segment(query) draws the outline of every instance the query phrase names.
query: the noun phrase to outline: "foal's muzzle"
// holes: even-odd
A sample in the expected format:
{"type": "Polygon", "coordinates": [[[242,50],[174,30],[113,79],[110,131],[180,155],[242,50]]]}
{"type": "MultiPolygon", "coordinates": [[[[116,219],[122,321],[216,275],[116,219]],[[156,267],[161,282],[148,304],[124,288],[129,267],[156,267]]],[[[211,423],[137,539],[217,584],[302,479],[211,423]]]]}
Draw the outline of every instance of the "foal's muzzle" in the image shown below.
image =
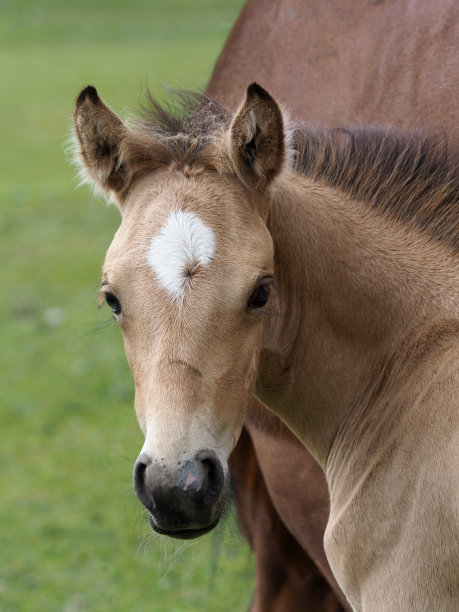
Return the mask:
{"type": "Polygon", "coordinates": [[[150,523],[156,532],[177,538],[186,539],[197,537],[206,533],[215,527],[220,518],[224,500],[224,472],[220,461],[213,451],[205,450],[198,452],[194,460],[187,460],[173,475],[166,466],[152,460],[145,454],[140,455],[134,467],[134,488],[137,496],[150,513],[150,523]]]}

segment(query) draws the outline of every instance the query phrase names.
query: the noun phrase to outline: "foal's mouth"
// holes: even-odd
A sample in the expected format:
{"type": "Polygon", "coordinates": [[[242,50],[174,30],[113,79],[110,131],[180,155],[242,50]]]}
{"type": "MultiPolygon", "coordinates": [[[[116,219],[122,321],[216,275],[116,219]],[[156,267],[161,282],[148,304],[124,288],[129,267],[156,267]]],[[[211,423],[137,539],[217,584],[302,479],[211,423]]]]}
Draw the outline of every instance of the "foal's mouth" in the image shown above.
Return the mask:
{"type": "Polygon", "coordinates": [[[212,530],[218,525],[219,519],[215,521],[208,526],[203,528],[184,529],[170,530],[164,530],[157,526],[152,515],[150,513],[149,518],[151,527],[159,534],[178,539],[194,539],[206,534],[212,530]]]}

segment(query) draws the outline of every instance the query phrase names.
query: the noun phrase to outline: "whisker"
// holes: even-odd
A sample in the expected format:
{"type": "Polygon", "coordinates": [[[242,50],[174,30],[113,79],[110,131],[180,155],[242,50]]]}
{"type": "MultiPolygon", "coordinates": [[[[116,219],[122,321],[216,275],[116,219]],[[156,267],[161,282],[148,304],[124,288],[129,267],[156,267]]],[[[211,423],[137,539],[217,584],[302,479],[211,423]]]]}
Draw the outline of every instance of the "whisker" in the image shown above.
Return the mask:
{"type": "Polygon", "coordinates": [[[96,333],[103,331],[109,328],[116,329],[116,322],[113,316],[110,317],[101,321],[94,321],[90,323],[82,324],[89,329],[87,331],[83,332],[79,335],[80,338],[84,338],[96,333]]]}

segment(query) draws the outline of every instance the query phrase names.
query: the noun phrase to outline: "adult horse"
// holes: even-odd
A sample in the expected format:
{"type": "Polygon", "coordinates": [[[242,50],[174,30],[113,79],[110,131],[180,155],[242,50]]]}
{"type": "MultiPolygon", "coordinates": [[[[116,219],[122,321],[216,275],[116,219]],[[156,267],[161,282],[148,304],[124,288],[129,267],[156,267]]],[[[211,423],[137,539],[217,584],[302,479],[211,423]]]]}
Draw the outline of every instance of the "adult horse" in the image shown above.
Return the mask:
{"type": "MultiPolygon", "coordinates": [[[[457,145],[459,133],[458,92],[458,54],[457,50],[459,14],[457,2],[449,0],[434,3],[346,1],[335,4],[318,1],[249,0],[240,15],[220,56],[208,87],[209,93],[229,106],[235,107],[248,84],[257,79],[287,103],[296,116],[333,125],[362,123],[419,127],[434,133],[446,132],[452,145],[457,145]]],[[[237,483],[237,504],[241,522],[255,553],[257,564],[257,581],[253,610],[284,610],[305,609],[307,601],[311,610],[325,610],[334,605],[330,592],[326,603],[324,576],[338,593],[324,558],[322,538],[328,516],[328,492],[315,462],[294,436],[272,415],[267,416],[264,409],[254,401],[246,419],[246,431],[229,463],[237,483]]]]}
{"type": "MultiPolygon", "coordinates": [[[[252,201],[262,220],[267,220],[267,208],[262,208],[262,200],[266,200],[266,194],[271,193],[273,202],[269,210],[269,227],[276,245],[276,256],[281,258],[281,262],[277,262],[277,271],[282,279],[282,256],[288,260],[295,249],[288,247],[286,240],[281,240],[282,231],[286,231],[285,225],[283,229],[282,224],[289,219],[284,219],[283,214],[276,217],[277,223],[273,224],[273,217],[286,211],[282,210],[283,197],[291,202],[290,212],[297,216],[297,221],[301,219],[302,209],[295,206],[293,194],[291,199],[286,194],[292,186],[288,182],[290,174],[281,172],[282,160],[283,159],[282,118],[276,103],[261,88],[253,87],[249,91],[245,103],[231,125],[231,130],[222,110],[215,107],[212,108],[212,113],[199,116],[208,122],[199,126],[204,131],[204,139],[199,140],[200,133],[194,131],[196,124],[191,122],[192,131],[186,130],[184,125],[174,124],[182,129],[174,132],[173,128],[174,122],[167,119],[165,115],[158,115],[155,118],[156,123],[149,124],[148,130],[136,134],[128,130],[102,103],[91,87],[80,95],[76,115],[77,129],[82,148],[83,159],[91,176],[105,187],[114,191],[123,210],[122,231],[119,232],[108,256],[106,278],[107,284],[103,292],[111,303],[116,313],[119,315],[124,329],[128,357],[136,377],[138,414],[145,427],[148,430],[147,422],[152,418],[146,397],[151,391],[146,384],[142,374],[145,375],[146,366],[131,340],[138,332],[148,336],[148,323],[144,316],[135,316],[137,324],[133,325],[133,307],[146,309],[146,300],[141,300],[137,291],[136,299],[129,300],[130,291],[118,289],[128,300],[127,314],[123,306],[124,313],[122,316],[120,302],[109,286],[110,274],[115,274],[116,267],[120,287],[132,278],[132,270],[128,275],[123,275],[123,268],[128,268],[137,254],[133,244],[123,244],[123,233],[125,239],[136,208],[132,201],[140,195],[140,186],[146,187],[147,179],[152,177],[142,176],[145,172],[154,172],[160,184],[165,175],[162,173],[164,166],[170,164],[192,183],[199,175],[205,182],[210,178],[200,174],[212,170],[220,172],[219,177],[237,177],[239,182],[236,182],[241,188],[248,189],[252,201]],[[223,137],[224,132],[225,138],[218,150],[223,153],[215,158],[210,155],[210,142],[207,137],[210,135],[212,141],[218,135],[223,137]],[[278,172],[280,176],[270,186],[269,183],[278,172]],[[224,147],[229,138],[230,147],[228,151],[224,147]],[[279,190],[282,187],[286,189],[282,197],[279,190]],[[188,156],[192,148],[196,156],[188,156]],[[132,309],[129,314],[129,301],[132,309]],[[209,129],[210,123],[215,131],[209,129]],[[283,245],[284,249],[278,248],[283,245]],[[182,148],[186,144],[185,150],[182,148]]],[[[313,213],[313,219],[308,219],[316,232],[326,231],[326,223],[323,227],[320,223],[322,213],[328,221],[337,224],[337,219],[333,219],[333,214],[337,213],[339,208],[334,200],[333,195],[327,191],[327,188],[344,192],[341,195],[346,201],[349,197],[351,202],[349,210],[347,208],[342,212],[345,215],[338,218],[341,223],[346,221],[348,230],[351,228],[354,229],[354,214],[363,212],[359,209],[360,202],[368,201],[381,214],[378,197],[382,193],[378,190],[381,186],[381,180],[386,177],[384,169],[376,164],[377,152],[385,154],[384,158],[391,160],[390,154],[396,157],[392,160],[395,165],[394,168],[400,167],[400,163],[406,171],[413,171],[413,167],[409,165],[409,154],[417,152],[415,159],[427,158],[427,166],[419,166],[421,171],[429,171],[436,179],[437,183],[433,183],[444,190],[450,185],[441,171],[447,168],[448,172],[453,172],[447,159],[440,162],[443,159],[435,154],[428,142],[420,145],[416,140],[406,140],[401,136],[394,134],[389,137],[381,136],[380,132],[372,135],[366,132],[360,134],[351,132],[349,143],[345,132],[309,132],[297,130],[293,140],[296,159],[301,161],[292,168],[296,170],[298,188],[306,188],[308,184],[301,182],[300,177],[310,177],[314,182],[324,183],[322,187],[315,185],[313,190],[304,196],[305,200],[310,201],[311,209],[309,212],[313,213]],[[353,169],[352,182],[349,177],[351,175],[342,172],[343,169],[350,171],[353,156],[362,146],[365,154],[364,157],[357,157],[362,164],[362,168],[369,174],[360,176],[356,168],[353,169]],[[358,178],[361,185],[371,188],[367,182],[362,179],[370,177],[372,185],[379,188],[375,192],[359,192],[358,189],[354,192],[352,186],[358,178]],[[321,201],[326,201],[331,208],[321,208],[314,201],[318,196],[321,201]],[[320,159],[322,152],[330,163],[325,166],[315,162],[320,159]],[[380,146],[381,148],[372,149],[370,145],[380,146]],[[384,141],[389,149],[382,148],[384,141]],[[440,173],[433,172],[439,166],[440,173]],[[368,160],[369,165],[365,166],[364,161],[368,160]],[[408,157],[403,156],[404,151],[407,152],[408,157]],[[354,140],[357,148],[354,151],[354,140]],[[312,149],[308,153],[308,146],[312,149]]],[[[407,282],[408,280],[413,280],[410,275],[413,275],[415,264],[419,265],[415,257],[413,262],[408,256],[409,261],[402,260],[407,269],[401,263],[400,266],[408,276],[401,274],[407,291],[404,297],[411,297],[418,308],[414,311],[419,317],[421,312],[423,316],[433,316],[421,295],[414,290],[425,290],[430,300],[434,298],[433,287],[441,290],[442,298],[447,297],[445,305],[441,298],[436,301],[436,306],[442,306],[441,312],[453,321],[456,315],[456,295],[442,274],[442,267],[449,256],[447,252],[449,244],[454,245],[455,226],[450,217],[440,215],[440,201],[434,197],[435,193],[432,189],[429,192],[428,185],[421,182],[418,186],[422,190],[414,192],[422,205],[413,213],[412,207],[403,208],[404,215],[409,221],[406,225],[394,222],[392,217],[398,217],[392,206],[385,218],[383,214],[379,217],[376,214],[368,216],[371,227],[359,227],[363,234],[353,235],[359,239],[355,244],[361,248],[369,244],[363,239],[371,236],[378,255],[383,251],[382,244],[375,239],[373,223],[378,225],[378,231],[387,227],[405,238],[411,246],[433,249],[428,252],[442,259],[442,264],[428,268],[425,281],[418,286],[407,282]],[[424,244],[423,238],[427,237],[421,231],[418,236],[417,226],[422,225],[424,233],[439,238],[440,233],[444,238],[434,245],[429,242],[424,244]],[[431,198],[429,207],[419,194],[426,191],[431,198]],[[434,273],[438,273],[438,282],[432,286],[434,273]],[[436,214],[429,216],[428,209],[436,214]],[[448,302],[453,309],[447,309],[448,302]]],[[[162,531],[173,531],[176,535],[193,535],[207,529],[214,523],[207,521],[214,519],[218,513],[222,491],[224,490],[220,459],[204,447],[204,452],[187,461],[184,466],[177,471],[181,476],[175,482],[175,488],[172,494],[163,469],[149,462],[145,456],[137,464],[136,479],[139,494],[151,509],[150,486],[155,486],[155,498],[165,502],[172,499],[181,512],[175,515],[175,519],[181,518],[182,523],[168,524],[167,513],[154,509],[154,525],[162,531]],[[193,521],[186,524],[187,529],[183,529],[183,516],[190,512],[183,499],[178,483],[189,493],[191,499],[195,494],[193,512],[197,510],[197,500],[199,496],[199,505],[205,504],[207,511],[197,519],[193,516],[193,521]],[[211,503],[212,497],[217,498],[218,504],[211,503]],[[204,498],[197,493],[200,490],[204,498]],[[194,482],[201,485],[201,489],[194,482]],[[203,489],[202,484],[207,483],[203,489]]],[[[175,300],[181,316],[184,316],[191,299],[182,292],[185,281],[190,284],[185,286],[191,287],[203,273],[200,271],[214,265],[215,243],[212,234],[208,232],[209,226],[204,224],[204,228],[191,216],[184,214],[182,216],[180,209],[165,224],[157,240],[153,240],[149,246],[148,252],[156,279],[163,280],[162,290],[167,291],[175,300]],[[168,283],[165,258],[161,264],[159,255],[171,247],[169,238],[180,236],[184,226],[188,236],[197,232],[204,250],[199,249],[195,253],[197,261],[186,260],[187,274],[182,278],[176,274],[171,283],[168,283]]],[[[388,330],[385,317],[377,317],[378,325],[374,324],[373,316],[374,312],[366,312],[367,322],[372,322],[374,326],[370,328],[374,336],[372,342],[374,347],[379,346],[377,342],[380,339],[378,332],[385,338],[385,349],[394,349],[396,356],[401,356],[395,351],[396,342],[394,334],[402,329],[405,331],[403,338],[420,363],[416,363],[414,376],[422,374],[422,368],[425,367],[425,359],[421,359],[423,357],[431,358],[435,350],[445,349],[453,334],[453,327],[441,328],[441,332],[429,337],[426,350],[426,337],[422,337],[421,348],[419,342],[415,344],[416,351],[410,342],[420,338],[410,337],[409,330],[415,334],[417,321],[411,321],[411,327],[395,306],[403,301],[397,291],[392,295],[392,301],[379,301],[379,305],[392,306],[391,314],[401,316],[393,321],[393,329],[388,330]],[[382,331],[391,332],[383,335],[382,331]],[[390,342],[395,342],[393,347],[390,342]]],[[[280,411],[284,409],[286,404],[295,405],[295,401],[287,402],[286,399],[292,398],[281,397],[285,393],[289,395],[289,384],[286,385],[295,369],[300,367],[294,359],[292,364],[289,359],[288,369],[285,363],[285,350],[272,350],[273,348],[269,343],[273,337],[277,337],[280,330],[276,329],[276,321],[267,322],[263,342],[266,336],[268,341],[269,348],[264,348],[261,354],[261,365],[259,369],[259,392],[272,407],[280,411]]],[[[352,382],[352,374],[355,374],[351,366],[349,373],[349,365],[344,368],[337,368],[336,360],[343,359],[342,350],[331,353],[331,361],[336,363],[326,363],[330,375],[330,390],[323,386],[323,372],[306,372],[306,380],[301,381],[300,388],[302,398],[308,397],[308,406],[312,408],[323,407],[322,416],[329,420],[330,430],[333,432],[336,420],[342,418],[342,413],[330,414],[327,410],[331,405],[336,405],[336,397],[333,397],[338,388],[341,402],[340,410],[352,409],[346,404],[346,389],[340,389],[339,376],[346,374],[347,385],[352,382]],[[301,386],[307,382],[312,385],[307,389],[301,386]]],[[[200,388],[200,384],[193,380],[193,376],[199,377],[204,368],[189,369],[189,360],[175,358],[160,364],[158,373],[151,363],[147,366],[152,368],[153,378],[157,377],[157,389],[162,390],[164,403],[171,402],[170,392],[178,400],[178,405],[184,403],[184,397],[180,393],[180,386],[200,388]],[[169,387],[173,372],[173,385],[169,387]]],[[[354,600],[354,605],[358,608],[361,606],[369,607],[381,604],[381,593],[374,587],[379,585],[380,592],[384,583],[381,577],[381,569],[379,573],[374,568],[367,568],[367,575],[362,569],[353,567],[348,558],[344,571],[342,566],[340,578],[346,584],[348,596],[354,600]],[[367,585],[362,585],[363,576],[367,578],[367,585]],[[368,578],[368,571],[371,579],[368,578]]],[[[301,438],[303,438],[324,466],[325,465],[324,457],[328,456],[327,446],[329,432],[323,432],[323,424],[318,416],[312,413],[306,414],[306,421],[299,417],[297,421],[291,419],[296,416],[291,412],[283,415],[285,419],[301,438]]],[[[307,304],[311,306],[311,313],[316,319],[316,323],[321,323],[319,331],[329,331],[331,336],[325,336],[331,345],[338,339],[331,332],[334,331],[344,333],[344,337],[339,338],[343,342],[343,345],[337,348],[343,348],[345,338],[349,339],[348,332],[351,331],[346,327],[351,324],[341,311],[341,307],[337,308],[336,295],[332,301],[335,311],[327,312],[328,303],[321,304],[320,312],[317,311],[317,305],[312,298],[318,299],[314,292],[306,292],[302,297],[313,302],[307,304]],[[320,313],[335,314],[327,321],[322,321],[320,313]],[[339,325],[330,331],[325,323],[336,324],[338,318],[339,325]],[[344,317],[344,321],[339,318],[344,317]]],[[[219,382],[226,386],[225,397],[233,407],[245,399],[244,392],[234,384],[237,382],[237,374],[241,373],[241,363],[245,373],[251,372],[252,376],[254,369],[249,366],[253,363],[247,359],[251,351],[247,349],[247,343],[254,340],[254,319],[250,319],[253,324],[250,331],[246,326],[244,337],[238,336],[238,348],[248,350],[240,356],[238,367],[233,366],[230,380],[219,377],[219,382]]],[[[399,593],[400,599],[391,599],[389,595],[386,602],[392,610],[396,601],[401,606],[400,609],[409,609],[410,597],[413,597],[413,586],[408,579],[407,572],[398,572],[398,575],[385,580],[393,585],[400,585],[402,581],[406,593],[399,593]],[[391,578],[398,578],[398,583],[391,578]]],[[[267,282],[271,272],[268,271],[265,277],[257,279],[258,281],[247,300],[246,306],[252,313],[262,308],[264,299],[268,296],[267,282]]],[[[300,293],[304,286],[295,289],[292,282],[290,286],[288,273],[278,287],[279,306],[288,304],[291,297],[285,293],[289,290],[300,293]]],[[[228,274],[229,287],[224,287],[223,297],[231,297],[230,302],[234,304],[234,295],[246,284],[245,291],[248,285],[248,277],[244,279],[239,278],[239,284],[234,282],[235,278],[228,274]],[[234,292],[230,296],[227,291],[231,288],[234,292]]],[[[404,197],[407,198],[407,191],[400,191],[403,184],[402,177],[395,172],[393,175],[394,180],[398,177],[398,182],[392,183],[392,186],[396,190],[385,192],[386,201],[394,200],[396,192],[401,201],[397,203],[401,206],[404,197]]],[[[171,187],[177,198],[177,188],[183,201],[192,208],[196,203],[186,188],[180,189],[171,183],[172,175],[163,187],[171,187]]],[[[244,252],[246,245],[241,245],[236,235],[231,236],[235,246],[239,246],[239,254],[251,255],[257,260],[256,255],[262,252],[265,245],[259,243],[255,252],[244,252]]],[[[147,453],[151,450],[152,436],[158,436],[159,448],[165,443],[158,432],[165,426],[157,421],[158,429],[148,434],[145,449],[147,453]]],[[[277,327],[282,327],[287,334],[284,334],[284,342],[288,342],[288,336],[292,331],[289,327],[298,323],[296,315],[288,319],[288,324],[277,319],[277,327]]],[[[383,392],[387,391],[388,382],[394,384],[394,375],[393,369],[385,373],[389,375],[389,380],[380,381],[380,387],[376,389],[377,399],[384,396],[383,392]]],[[[378,268],[378,264],[382,264],[374,254],[366,267],[366,274],[384,271],[378,268]]],[[[328,272],[333,272],[326,267],[331,264],[325,255],[336,256],[336,248],[322,253],[320,261],[322,270],[324,265],[328,272]]],[[[359,300],[369,299],[371,305],[372,301],[383,297],[378,293],[378,287],[374,287],[374,290],[359,296],[359,300]]],[[[263,233],[262,226],[250,214],[239,229],[251,227],[251,221],[259,232],[263,233]]],[[[449,602],[440,600],[442,595],[434,579],[431,586],[433,594],[436,595],[435,604],[445,605],[449,602]]],[[[341,478],[331,485],[333,502],[333,491],[338,489],[336,505],[340,505],[340,496],[345,496],[348,491],[340,491],[341,478]]],[[[421,589],[415,601],[429,603],[432,594],[421,589]]],[[[317,289],[315,283],[321,284],[317,274],[311,274],[309,289],[317,289]]],[[[304,238],[299,227],[289,227],[289,235],[304,238]]],[[[206,191],[218,201],[219,191],[213,191],[211,183],[206,183],[206,191]]],[[[266,253],[262,264],[260,258],[257,265],[262,268],[269,268],[269,253],[266,253]]],[[[146,284],[151,283],[151,279],[145,275],[145,270],[139,270],[139,265],[134,270],[143,274],[142,279],[146,284]]],[[[342,255],[348,251],[345,246],[349,247],[348,240],[339,243],[342,252],[338,251],[342,255]]],[[[200,431],[201,440],[211,439],[213,433],[200,431]]],[[[425,573],[430,566],[427,562],[414,569],[425,573]]],[[[352,339],[361,341],[362,338],[357,329],[353,329],[352,339]]],[[[320,364],[320,360],[314,364],[310,360],[301,360],[301,363],[307,363],[310,369],[320,364]]],[[[344,274],[345,270],[340,269],[344,278],[350,279],[355,270],[347,270],[348,274],[344,274]]],[[[158,196],[157,188],[149,187],[149,197],[158,196]]],[[[345,259],[347,263],[358,263],[358,255],[354,254],[355,258],[345,259]]],[[[358,354],[364,363],[365,343],[359,347],[363,354],[358,354]]],[[[371,371],[371,380],[378,380],[377,369],[371,371]]],[[[317,358],[320,352],[314,342],[309,346],[317,351],[314,356],[317,358]]],[[[356,455],[371,451],[360,446],[356,455]]],[[[346,292],[346,298],[358,299],[352,292],[346,292]]],[[[160,349],[171,348],[170,341],[163,345],[160,343],[160,349]]],[[[371,478],[365,477],[365,485],[372,484],[374,493],[374,482],[371,483],[371,478]]],[[[318,246],[313,240],[307,243],[310,249],[318,246]]],[[[229,196],[232,201],[226,205],[231,209],[236,197],[229,196]]],[[[362,364],[358,358],[354,365],[357,371],[362,364]]],[[[384,418],[382,428],[390,426],[387,421],[391,419],[384,418]]],[[[159,305],[154,292],[151,293],[152,301],[159,305]]],[[[333,480],[333,474],[327,469],[330,483],[333,480]]],[[[448,261],[455,272],[455,260],[448,261]]],[[[155,324],[161,332],[158,315],[155,324]]],[[[139,205],[145,213],[146,202],[139,205]]],[[[144,224],[136,224],[136,229],[141,230],[144,224]]],[[[407,365],[402,359],[400,365],[406,369],[407,365]]],[[[232,433],[237,431],[237,417],[232,433]]],[[[164,454],[171,452],[169,448],[164,447],[164,454]]],[[[349,554],[349,543],[343,548],[349,554]]],[[[201,322],[205,320],[204,312],[200,315],[201,322]]],[[[186,322],[177,326],[186,329],[186,322]]],[[[362,432],[359,429],[357,438],[362,438],[362,432]]],[[[221,332],[215,333],[221,342],[221,332]]],[[[182,341],[191,339],[185,336],[179,339],[182,341]]],[[[336,549],[331,545],[331,556],[336,549]]],[[[335,469],[344,469],[341,465],[335,466],[335,469]]],[[[390,287],[400,289],[396,283],[390,287]]],[[[336,226],[333,231],[338,235],[338,228],[336,226]]],[[[333,441],[333,449],[338,443],[336,440],[333,441]]],[[[227,188],[235,186],[234,180],[227,188]]],[[[230,353],[225,353],[225,359],[230,357],[230,353]]],[[[168,436],[172,436],[172,430],[167,431],[168,436]]],[[[236,410],[236,416],[240,417],[240,411],[236,410]]],[[[369,214],[366,208],[364,214],[365,217],[369,214]]],[[[295,393],[299,392],[298,386],[295,387],[295,393]]],[[[340,262],[333,259],[333,265],[340,262]]],[[[192,332],[199,338],[199,332],[192,332]]],[[[244,216],[249,212],[244,208],[244,216]]],[[[413,365],[408,357],[408,365],[413,365]]],[[[169,199],[165,206],[171,205],[169,199]]],[[[369,278],[360,279],[361,283],[369,278]]],[[[256,241],[256,232],[252,236],[256,241]]],[[[317,251],[309,255],[318,255],[317,251]]],[[[438,573],[433,577],[438,580],[438,573]]],[[[138,309],[136,315],[142,314],[138,309]]],[[[219,355],[220,362],[224,357],[219,355]]],[[[337,246],[329,243],[329,247],[337,246]]],[[[155,336],[150,336],[153,342],[155,336]]],[[[197,391],[196,400],[200,394],[197,391]]],[[[169,269],[170,274],[175,270],[169,269]]],[[[434,331],[439,332],[438,326],[434,331]]],[[[387,281],[387,277],[380,277],[387,281]]],[[[368,502],[368,495],[364,498],[368,502]]],[[[444,546],[448,553],[448,546],[444,546]]],[[[335,565],[339,566],[339,559],[335,565]]],[[[413,563],[409,567],[413,570],[413,563]]],[[[323,333],[320,337],[323,342],[323,333]]],[[[389,592],[393,595],[394,589],[389,592]]],[[[390,167],[385,167],[386,172],[390,167]]],[[[167,193],[165,188],[162,193],[167,193]]],[[[304,246],[304,241],[299,241],[304,246]]],[[[432,555],[432,550],[427,551],[432,555]]],[[[314,238],[314,234],[308,238],[314,238]]],[[[250,380],[247,382],[250,388],[250,380]]],[[[321,291],[324,287],[320,285],[321,291]]],[[[358,540],[352,541],[356,544],[358,540]]],[[[373,566],[378,564],[373,562],[373,566]]],[[[340,568],[337,571],[340,574],[340,568]]]]}

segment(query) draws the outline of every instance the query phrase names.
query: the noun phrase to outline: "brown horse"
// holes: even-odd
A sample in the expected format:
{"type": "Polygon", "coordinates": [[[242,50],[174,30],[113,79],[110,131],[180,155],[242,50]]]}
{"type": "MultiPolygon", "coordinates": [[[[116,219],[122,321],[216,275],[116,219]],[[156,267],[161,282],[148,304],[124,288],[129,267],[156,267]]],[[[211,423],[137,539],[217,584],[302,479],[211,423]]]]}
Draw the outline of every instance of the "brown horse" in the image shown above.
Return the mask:
{"type": "MultiPolygon", "coordinates": [[[[334,125],[364,123],[423,128],[428,131],[447,133],[451,143],[457,146],[459,119],[457,96],[459,6],[450,0],[433,3],[389,1],[384,2],[344,1],[339,6],[317,0],[280,0],[275,3],[265,0],[249,0],[236,23],[216,66],[208,88],[209,93],[233,108],[249,83],[258,79],[283,100],[297,116],[334,125]]],[[[316,463],[293,435],[272,414],[268,418],[255,400],[244,425],[248,432],[230,460],[232,472],[236,476],[238,509],[241,522],[255,553],[257,564],[257,584],[252,610],[339,609],[330,592],[326,603],[323,575],[337,591],[324,558],[322,538],[328,516],[328,492],[316,463]],[[298,542],[304,552],[302,556],[298,551],[298,542]]]]}
{"type": "Polygon", "coordinates": [[[133,129],[127,126],[102,101],[92,86],[79,94],[75,110],[75,125],[82,165],[89,179],[113,196],[123,219],[105,259],[101,292],[122,328],[127,357],[136,383],[136,413],[146,438],[134,470],[135,491],[150,513],[151,526],[160,533],[183,538],[198,537],[218,524],[228,491],[228,458],[240,435],[246,407],[254,388],[259,399],[282,418],[325,470],[330,495],[330,513],[324,544],[334,575],[355,610],[456,610],[459,604],[458,478],[459,416],[457,408],[459,307],[458,215],[459,163],[442,142],[411,133],[373,128],[314,128],[289,122],[272,96],[257,84],[251,84],[235,115],[207,97],[186,97],[178,117],[151,100],[151,109],[133,129]]]}
{"type": "Polygon", "coordinates": [[[252,405],[239,441],[230,458],[229,464],[236,483],[236,502],[241,526],[254,552],[256,563],[256,586],[251,610],[264,611],[271,610],[333,612],[348,608],[344,597],[332,575],[324,552],[323,537],[328,517],[328,493],[323,472],[318,464],[282,423],[277,424],[264,414],[260,420],[254,420],[262,407],[252,399],[252,405]],[[283,490],[285,496],[282,508],[286,522],[291,521],[294,530],[289,531],[273,505],[275,498],[270,496],[261,468],[275,473],[278,461],[283,466],[290,466],[290,471],[283,475],[283,481],[275,481],[278,494],[283,490]],[[297,500],[292,493],[292,482],[294,478],[296,487],[301,482],[297,500]],[[261,444],[257,444],[258,455],[254,450],[252,438],[261,438],[261,444]],[[255,422],[255,434],[247,433],[252,430],[251,422],[255,422]],[[298,516],[293,515],[300,507],[303,512],[298,516]],[[280,447],[283,453],[281,460],[277,452],[280,447]]]}

